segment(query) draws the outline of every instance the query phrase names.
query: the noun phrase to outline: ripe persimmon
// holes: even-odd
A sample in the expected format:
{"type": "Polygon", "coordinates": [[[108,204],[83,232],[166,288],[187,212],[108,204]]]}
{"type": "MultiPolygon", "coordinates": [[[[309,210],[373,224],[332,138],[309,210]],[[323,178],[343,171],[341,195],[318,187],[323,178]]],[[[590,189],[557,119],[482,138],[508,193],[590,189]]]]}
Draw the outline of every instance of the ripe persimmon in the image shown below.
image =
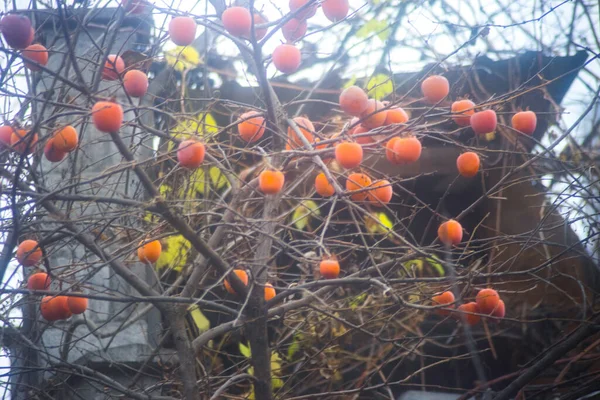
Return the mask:
{"type": "Polygon", "coordinates": [[[403,108],[399,107],[395,107],[387,110],[386,117],[384,125],[397,124],[401,124],[405,123],[409,120],[409,116],[403,108]]]}
{"type": "Polygon", "coordinates": [[[351,169],[356,167],[360,165],[363,159],[363,150],[361,145],[357,143],[349,142],[343,142],[336,145],[335,150],[335,157],[338,162],[342,166],[347,169],[351,169]]]}
{"type": "Polygon", "coordinates": [[[265,131],[265,120],[259,112],[254,111],[250,111],[245,113],[240,116],[241,122],[237,125],[238,132],[240,136],[244,141],[252,143],[257,141],[261,139],[265,131]]]}
{"type": "MultiPolygon", "coordinates": [[[[445,308],[454,308],[453,302],[455,302],[455,298],[454,294],[450,291],[446,291],[437,296],[433,296],[432,299],[434,305],[442,305],[447,307],[445,308]]],[[[443,316],[447,316],[451,313],[449,310],[437,309],[436,312],[439,315],[443,316]]]]}
{"type": "MultiPolygon", "coordinates": [[[[243,284],[247,286],[248,284],[249,278],[247,273],[243,270],[239,269],[235,269],[233,272],[242,282],[243,284]]],[[[224,285],[226,290],[231,294],[235,294],[236,293],[227,278],[224,281],[224,285]]]]}
{"type": "MultiPolygon", "coordinates": [[[[259,41],[265,37],[269,29],[265,28],[258,28],[257,25],[265,24],[269,22],[267,18],[263,15],[257,12],[256,11],[253,15],[254,26],[255,36],[256,40],[259,41]]],[[[247,39],[250,39],[250,35],[249,33],[248,37],[244,37],[247,39]]]]}
{"type": "Polygon", "coordinates": [[[196,35],[197,25],[195,21],[192,17],[178,16],[179,17],[172,18],[169,24],[168,31],[172,42],[179,46],[187,46],[193,43],[196,35]]]}
{"type": "MultiPolygon", "coordinates": [[[[312,132],[316,131],[311,121],[307,118],[303,117],[297,117],[292,120],[296,123],[298,128],[303,135],[309,143],[312,143],[314,140],[312,132]]],[[[302,141],[298,136],[295,131],[292,127],[288,127],[288,142],[286,147],[288,150],[291,149],[301,148],[305,146],[302,141]]]]}
{"type": "Polygon", "coordinates": [[[148,89],[149,85],[147,74],[142,71],[138,70],[130,70],[125,73],[123,80],[123,86],[125,91],[129,96],[134,97],[141,97],[145,95],[148,89]]]}
{"type": "Polygon", "coordinates": [[[399,137],[392,137],[386,144],[386,157],[391,163],[396,164],[400,164],[403,162],[398,158],[396,156],[396,154],[394,149],[395,145],[402,139],[399,137]]]}
{"type": "Polygon", "coordinates": [[[260,173],[259,178],[259,187],[261,191],[265,194],[275,194],[279,193],[282,189],[284,185],[285,181],[285,176],[281,171],[271,170],[265,170],[260,173]]]}
{"type": "Polygon", "coordinates": [[[177,154],[177,158],[180,165],[185,168],[190,169],[194,169],[199,167],[203,163],[205,155],[205,146],[200,142],[193,140],[185,140],[180,143],[178,147],[177,154]]]}
{"type": "MultiPolygon", "coordinates": [[[[458,310],[463,312],[470,313],[480,313],[477,303],[473,302],[463,304],[458,307],[458,310]]],[[[479,315],[465,314],[459,314],[460,319],[464,318],[464,321],[469,325],[473,326],[480,322],[481,318],[479,315]]]]}
{"type": "Polygon", "coordinates": [[[17,49],[26,49],[32,42],[34,37],[31,33],[33,29],[30,19],[26,16],[12,13],[10,14],[5,14],[0,21],[0,30],[7,44],[11,47],[17,49]]]}
{"type": "Polygon", "coordinates": [[[420,158],[422,150],[421,142],[415,137],[410,137],[406,138],[400,138],[394,141],[392,150],[394,154],[395,163],[399,164],[416,162],[420,158]]]}
{"type": "Polygon", "coordinates": [[[333,259],[325,259],[320,262],[319,269],[320,274],[323,278],[328,279],[334,279],[338,277],[340,273],[340,266],[338,261],[333,259]]]}
{"type": "Polygon", "coordinates": [[[112,54],[108,56],[102,71],[102,79],[111,81],[118,79],[125,69],[125,65],[124,61],[120,56],[112,54]]]}
{"type": "Polygon", "coordinates": [[[88,298],[83,296],[83,293],[81,297],[77,296],[67,296],[67,303],[68,307],[72,314],[82,314],[87,310],[88,306],[88,298]]]}
{"type": "Polygon", "coordinates": [[[272,57],[273,63],[277,70],[288,75],[297,71],[301,63],[301,55],[300,50],[296,47],[290,44],[282,44],[277,46],[273,52],[272,57]]]}
{"type": "Polygon", "coordinates": [[[387,110],[383,110],[384,106],[382,103],[374,99],[369,99],[367,103],[366,109],[360,114],[360,118],[362,119],[361,124],[366,128],[370,129],[374,129],[383,126],[386,120],[387,116],[387,110]]]}
{"type": "Polygon", "coordinates": [[[14,130],[12,126],[8,125],[2,125],[4,126],[0,126],[0,150],[3,148],[9,148],[11,144],[11,138],[13,131],[14,130]]]}
{"type": "Polygon", "coordinates": [[[438,236],[441,242],[447,245],[455,245],[459,244],[462,240],[463,233],[462,226],[459,222],[451,219],[439,225],[438,232],[438,236]]]}
{"type": "Polygon", "coordinates": [[[30,290],[46,290],[50,287],[51,281],[47,273],[43,272],[38,272],[29,276],[27,283],[27,288],[30,290]]]}
{"type": "Polygon", "coordinates": [[[499,300],[497,307],[494,310],[491,314],[492,318],[492,320],[496,322],[500,319],[501,319],[505,317],[506,311],[505,304],[503,300],[499,300]]]}
{"type": "Polygon", "coordinates": [[[78,142],[78,136],[77,132],[74,127],[68,125],[60,129],[54,133],[53,138],[53,146],[58,150],[64,152],[70,152],[76,149],[78,142]]]}
{"type": "Polygon", "coordinates": [[[301,20],[294,18],[292,18],[283,25],[281,29],[284,37],[287,41],[293,43],[301,39],[306,34],[308,26],[306,20],[301,20]]]}
{"type": "Polygon", "coordinates": [[[265,286],[264,290],[264,294],[265,302],[267,302],[276,296],[276,291],[274,287],[269,283],[266,283],[265,286]]]}
{"type": "Polygon", "coordinates": [[[139,261],[146,263],[155,263],[159,258],[161,254],[162,250],[162,246],[160,240],[155,240],[144,244],[137,249],[137,253],[139,261]]]}
{"type": "Polygon", "coordinates": [[[358,125],[350,131],[349,132],[350,135],[353,136],[356,143],[363,145],[370,144],[375,142],[373,136],[358,136],[369,132],[370,132],[370,130],[361,125],[358,125]]]}
{"type": "Polygon", "coordinates": [[[38,141],[38,137],[37,133],[32,133],[22,129],[13,130],[11,136],[11,146],[13,150],[20,154],[24,155],[32,153],[35,149],[36,145],[38,141]]]}
{"type": "Polygon", "coordinates": [[[430,104],[435,104],[439,102],[445,98],[449,93],[449,89],[450,89],[448,80],[444,77],[440,75],[432,75],[422,81],[421,87],[422,93],[424,97],[426,102],[430,104]]]}
{"type": "Polygon", "coordinates": [[[371,178],[365,174],[361,173],[353,173],[348,176],[346,183],[346,190],[350,192],[359,190],[363,190],[358,193],[351,194],[350,198],[355,201],[365,201],[368,197],[368,191],[362,189],[368,188],[372,182],[371,178]]]}
{"type": "Polygon", "coordinates": [[[366,110],[369,105],[369,98],[364,90],[357,86],[350,86],[342,91],[339,97],[340,108],[347,114],[358,117],[366,110]]]}
{"type": "Polygon", "coordinates": [[[40,309],[42,317],[48,321],[52,321],[61,320],[67,319],[73,315],[69,308],[68,303],[68,296],[44,296],[40,304],[40,309]]]}
{"type": "Polygon", "coordinates": [[[43,255],[42,251],[37,241],[33,240],[23,240],[18,246],[16,252],[16,258],[20,264],[24,266],[29,267],[33,266],[39,263],[43,255]]]}
{"type": "Polygon", "coordinates": [[[94,125],[99,131],[107,133],[120,131],[123,121],[123,109],[119,104],[107,101],[100,101],[95,103],[91,110],[92,116],[92,121],[94,125]]]}
{"type": "Polygon", "coordinates": [[[47,160],[54,163],[62,161],[68,153],[57,149],[55,145],[55,138],[50,138],[46,143],[44,147],[44,155],[47,160]]]}
{"type": "Polygon", "coordinates": [[[295,14],[295,18],[300,19],[306,19],[310,18],[315,15],[318,7],[317,1],[313,0],[290,0],[289,5],[290,11],[295,14]],[[312,4],[304,8],[303,7],[310,2],[312,2],[312,4]],[[302,8],[303,8],[301,12],[296,12],[302,8]]]}
{"type": "Polygon", "coordinates": [[[481,313],[485,314],[489,314],[493,313],[498,306],[500,299],[498,292],[493,289],[487,288],[479,291],[476,297],[476,302],[479,308],[481,313]]]}
{"type": "Polygon", "coordinates": [[[43,45],[39,44],[32,44],[22,51],[22,55],[25,61],[24,63],[27,68],[33,71],[37,71],[42,70],[36,63],[42,66],[46,66],[49,58],[48,50],[43,45]]]}
{"type": "Polygon", "coordinates": [[[249,38],[251,33],[252,21],[252,17],[248,8],[237,6],[227,8],[222,14],[221,20],[225,29],[233,36],[249,38]]]}
{"type": "Polygon", "coordinates": [[[380,180],[373,182],[370,186],[372,189],[367,192],[368,193],[367,197],[370,203],[374,206],[379,207],[383,207],[388,204],[391,200],[393,195],[393,188],[388,180],[380,180]]]}
{"type": "Polygon", "coordinates": [[[537,123],[537,118],[536,114],[532,111],[523,111],[517,113],[513,116],[511,120],[512,126],[515,130],[519,131],[527,135],[532,135],[536,129],[537,123]]]}
{"type": "Polygon", "coordinates": [[[457,167],[459,174],[465,177],[469,178],[474,177],[478,173],[480,166],[480,161],[479,157],[476,153],[472,152],[466,152],[457,157],[457,167]]]}
{"type": "Polygon", "coordinates": [[[57,309],[57,305],[55,302],[56,297],[52,296],[44,296],[40,303],[40,312],[43,318],[47,321],[55,321],[59,319],[60,310],[57,309]]]}
{"type": "Polygon", "coordinates": [[[495,131],[497,124],[497,116],[494,110],[485,110],[483,111],[477,112],[470,116],[470,121],[471,127],[475,133],[481,135],[489,133],[495,131]]]}
{"type": "Polygon", "coordinates": [[[322,9],[325,15],[330,21],[335,23],[344,19],[348,15],[349,9],[349,0],[322,0],[321,5],[322,9]]]}
{"type": "Polygon", "coordinates": [[[451,112],[456,115],[452,116],[453,121],[458,125],[462,127],[469,126],[471,117],[475,113],[474,106],[475,108],[475,103],[469,100],[465,99],[453,102],[451,106],[451,112]]]}
{"type": "Polygon", "coordinates": [[[316,176],[315,181],[315,189],[318,194],[324,197],[329,197],[335,194],[335,190],[332,184],[328,180],[325,174],[322,172],[316,176]]]}

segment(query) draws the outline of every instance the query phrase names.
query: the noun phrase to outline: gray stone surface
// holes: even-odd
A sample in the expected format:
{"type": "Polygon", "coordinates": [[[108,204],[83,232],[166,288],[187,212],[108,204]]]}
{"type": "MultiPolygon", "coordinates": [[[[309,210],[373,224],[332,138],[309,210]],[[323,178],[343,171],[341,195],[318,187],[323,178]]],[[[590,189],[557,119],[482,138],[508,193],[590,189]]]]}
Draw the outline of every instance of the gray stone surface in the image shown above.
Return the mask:
{"type": "MultiPolygon", "coordinates": [[[[86,364],[92,363],[105,374],[124,383],[128,377],[116,366],[144,362],[151,354],[156,344],[161,317],[155,309],[133,322],[129,321],[145,304],[134,307],[126,303],[111,302],[91,299],[85,315],[54,323],[45,331],[39,343],[55,361],[60,360],[61,350],[67,339],[68,357],[65,361],[86,364]],[[74,327],[73,334],[70,338],[66,332],[74,327]]],[[[34,107],[32,115],[42,115],[44,119],[54,118],[57,128],[69,124],[75,125],[80,135],[80,149],[59,163],[50,163],[43,157],[37,169],[45,187],[62,193],[140,199],[143,192],[134,174],[129,171],[110,173],[123,161],[109,135],[98,131],[91,124],[82,124],[85,111],[90,109],[92,104],[86,97],[45,73],[36,76],[35,93],[37,98],[46,97],[52,100],[70,98],[74,104],[81,107],[82,114],[67,112],[60,116],[52,104],[45,107],[39,101],[34,107]]],[[[48,246],[51,270],[66,278],[62,283],[54,282],[51,290],[69,290],[72,283],[83,282],[83,292],[111,295],[137,295],[136,291],[114,273],[103,261],[92,255],[72,239],[68,238],[48,246]]],[[[83,78],[90,84],[100,58],[116,28],[114,24],[122,10],[109,9],[73,14],[68,21],[72,29],[83,21],[87,32],[70,36],[78,41],[74,49],[83,78]]],[[[108,236],[122,234],[121,226],[135,227],[142,210],[125,215],[122,207],[92,202],[67,204],[57,200],[57,205],[74,221],[81,230],[89,233],[94,228],[99,228],[108,236]],[[93,219],[99,215],[105,221],[94,227],[93,219]],[[115,221],[106,230],[104,225],[112,215],[115,221]]],[[[79,82],[69,55],[63,31],[62,21],[55,15],[37,18],[36,24],[51,52],[47,67],[73,82],[79,82]]],[[[149,15],[140,20],[128,17],[123,20],[109,53],[119,54],[129,49],[140,50],[150,36],[149,15]]],[[[114,244],[103,249],[123,261],[139,276],[150,282],[154,281],[154,272],[132,258],[133,249],[127,248],[126,242],[115,240],[114,244]]],[[[125,121],[133,119],[135,114],[130,110],[138,100],[131,104],[121,88],[119,81],[101,81],[98,96],[116,98],[126,111],[125,121]]],[[[140,137],[132,126],[125,126],[120,133],[125,143],[131,144],[137,160],[146,160],[153,156],[152,143],[140,143],[140,137]]],[[[95,393],[101,385],[91,385],[76,378],[60,398],[106,399],[106,395],[95,393]],[[72,391],[75,387],[78,393],[78,398],[72,391]]],[[[61,225],[46,218],[44,225],[47,233],[61,225]]],[[[13,389],[13,398],[28,398],[29,393],[13,389]]],[[[52,131],[41,129],[40,137],[45,138],[52,131]]],[[[151,113],[147,113],[145,122],[151,124],[151,113]]],[[[47,324],[40,318],[37,326],[41,328],[47,324]]],[[[20,362],[16,360],[14,365],[18,367],[20,362]]]]}
{"type": "Polygon", "coordinates": [[[461,396],[453,393],[437,392],[423,391],[411,390],[403,393],[397,400],[455,400],[461,396]]]}

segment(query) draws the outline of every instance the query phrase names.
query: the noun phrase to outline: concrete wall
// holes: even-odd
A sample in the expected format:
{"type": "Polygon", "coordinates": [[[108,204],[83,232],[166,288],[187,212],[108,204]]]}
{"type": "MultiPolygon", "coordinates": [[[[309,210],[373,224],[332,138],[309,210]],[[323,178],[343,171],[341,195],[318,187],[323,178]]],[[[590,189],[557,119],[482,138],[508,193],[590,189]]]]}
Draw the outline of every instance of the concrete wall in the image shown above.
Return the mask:
{"type": "MultiPolygon", "coordinates": [[[[108,135],[96,130],[81,113],[49,104],[43,105],[43,98],[61,102],[69,99],[83,110],[91,109],[92,103],[87,96],[57,80],[47,72],[36,75],[33,91],[38,100],[32,110],[33,117],[40,116],[45,120],[52,118],[58,127],[68,124],[74,125],[80,134],[80,149],[68,155],[61,163],[50,163],[43,157],[37,168],[43,187],[62,193],[140,199],[144,193],[133,173],[126,171],[114,174],[106,174],[124,161],[108,135]]],[[[154,310],[133,322],[139,311],[145,304],[132,307],[126,304],[91,299],[85,315],[54,323],[45,330],[38,345],[46,350],[53,361],[59,361],[61,348],[70,329],[74,333],[68,344],[68,356],[64,361],[79,363],[93,363],[94,367],[125,384],[131,371],[119,367],[119,363],[134,365],[146,360],[155,347],[160,326],[160,315],[154,310]]],[[[127,50],[144,50],[148,46],[151,27],[151,16],[139,18],[123,17],[121,9],[79,11],[66,20],[55,14],[39,13],[32,19],[37,27],[37,36],[50,50],[48,68],[73,82],[80,84],[63,30],[68,26],[78,68],[87,85],[91,86],[102,54],[108,47],[110,54],[119,54],[127,50]]],[[[69,290],[71,284],[79,281],[84,292],[111,295],[138,294],[100,260],[71,238],[67,238],[48,246],[50,267],[55,273],[67,277],[64,283],[54,282],[52,290],[69,290]]],[[[55,204],[67,213],[82,231],[102,230],[107,237],[123,235],[128,231],[122,227],[137,228],[141,209],[125,213],[121,206],[84,202],[68,203],[59,201],[55,204]]],[[[114,253],[140,276],[150,282],[154,281],[154,273],[148,267],[132,260],[127,241],[122,239],[109,246],[101,245],[108,254],[114,253]]],[[[126,125],[121,132],[122,137],[140,161],[153,157],[152,143],[141,143],[139,129],[126,125]]],[[[107,97],[115,96],[125,110],[132,108],[118,81],[101,81],[96,95],[107,97]]],[[[72,391],[80,386],[85,399],[106,398],[104,394],[94,392],[96,385],[91,386],[83,380],[75,380],[67,385],[60,398],[65,399],[76,398],[72,391]]],[[[19,390],[17,380],[12,381],[17,384],[13,393],[14,398],[29,398],[36,388],[26,391],[19,390]]],[[[46,231],[59,228],[60,224],[47,219],[43,226],[46,231]]],[[[134,111],[125,111],[125,121],[134,119],[134,111]]],[[[40,138],[46,138],[51,129],[40,129],[40,138]]],[[[39,373],[36,379],[28,379],[28,386],[43,379],[39,373]]],[[[46,322],[38,318],[37,329],[46,328],[46,322]]],[[[151,114],[147,113],[143,117],[148,124],[152,124],[151,114]]],[[[140,384],[149,385],[146,378],[140,384]]]]}

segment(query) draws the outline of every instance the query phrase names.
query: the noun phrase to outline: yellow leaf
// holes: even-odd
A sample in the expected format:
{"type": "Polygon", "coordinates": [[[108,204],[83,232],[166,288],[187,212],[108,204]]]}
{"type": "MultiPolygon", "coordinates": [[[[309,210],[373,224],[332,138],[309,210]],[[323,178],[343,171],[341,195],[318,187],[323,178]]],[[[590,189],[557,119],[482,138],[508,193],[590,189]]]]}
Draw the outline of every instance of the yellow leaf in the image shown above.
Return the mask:
{"type": "Polygon", "coordinates": [[[251,356],[251,351],[249,346],[247,346],[240,342],[239,345],[239,349],[241,354],[245,356],[246,358],[250,358],[251,356]]]}
{"type": "Polygon", "coordinates": [[[172,269],[178,272],[182,270],[186,265],[188,253],[191,248],[191,243],[181,235],[174,235],[168,237],[164,240],[163,249],[156,263],[156,268],[158,269],[167,268],[172,269]]]}
{"type": "Polygon", "coordinates": [[[146,212],[144,216],[144,220],[149,223],[155,223],[158,218],[158,217],[154,215],[154,214],[150,212],[146,212]]]}
{"type": "MultiPolygon", "coordinates": [[[[272,389],[278,389],[283,387],[283,382],[280,377],[281,373],[281,359],[276,351],[271,351],[271,362],[272,384],[272,389]]],[[[239,347],[240,353],[247,358],[251,358],[251,351],[249,346],[247,346],[240,342],[239,347]]],[[[248,398],[251,399],[255,399],[254,389],[252,388],[251,392],[248,398]]],[[[248,374],[253,375],[254,371],[253,367],[251,366],[247,370],[248,374]]]]}
{"type": "MultiPolygon", "coordinates": [[[[190,139],[188,138],[200,136],[205,138],[218,134],[219,128],[213,116],[209,113],[200,112],[194,119],[185,119],[179,122],[171,131],[172,137],[176,139],[183,140],[190,139]]],[[[168,151],[172,151],[174,148],[174,144],[171,140],[168,144],[168,151]]]]}
{"type": "Polygon", "coordinates": [[[211,183],[214,188],[218,190],[224,187],[229,185],[229,182],[225,175],[222,173],[220,169],[214,166],[211,166],[209,170],[209,175],[211,179],[211,183]]]}
{"type": "Polygon", "coordinates": [[[283,387],[283,380],[279,377],[281,374],[281,362],[280,364],[281,359],[276,351],[272,351],[271,358],[272,383],[272,389],[278,389],[283,387]]]}
{"type": "Polygon", "coordinates": [[[355,84],[357,80],[356,75],[353,75],[352,78],[347,81],[342,87],[342,89],[345,89],[351,86],[355,85],[355,84]]]}
{"type": "Polygon", "coordinates": [[[169,50],[165,52],[165,58],[168,64],[176,70],[183,71],[187,69],[191,69],[197,66],[202,64],[202,59],[199,53],[194,47],[190,46],[177,46],[175,49],[169,50]]]}
{"type": "Polygon", "coordinates": [[[369,233],[376,234],[384,234],[388,233],[393,228],[393,224],[385,212],[378,212],[371,215],[365,215],[365,225],[369,233]]]}
{"type": "Polygon", "coordinates": [[[201,311],[197,305],[193,304],[188,309],[193,320],[196,326],[200,332],[207,331],[210,327],[210,322],[201,311]]]}
{"type": "Polygon", "coordinates": [[[356,33],[356,37],[361,38],[367,38],[376,33],[378,37],[383,41],[387,40],[389,36],[390,32],[388,24],[386,21],[380,21],[376,19],[371,19],[361,27],[356,33]]]}
{"type": "MultiPolygon", "coordinates": [[[[421,259],[413,259],[415,260],[410,260],[402,264],[409,271],[413,270],[413,269],[420,275],[422,274],[423,266],[423,260],[421,259]]],[[[416,274],[415,276],[412,277],[416,277],[416,274]]]]}
{"type": "Polygon", "coordinates": [[[427,258],[427,261],[437,273],[440,276],[445,276],[445,270],[442,265],[438,257],[434,256],[427,258]]]}
{"type": "Polygon", "coordinates": [[[368,95],[376,100],[380,100],[391,94],[394,90],[394,85],[392,79],[388,76],[384,74],[376,74],[368,81],[367,87],[368,95]]]}
{"type": "Polygon", "coordinates": [[[184,197],[187,199],[195,198],[195,191],[201,194],[205,194],[205,175],[204,168],[199,168],[192,172],[189,178],[190,180],[190,184],[188,190],[188,196],[184,197]]]}
{"type": "MultiPolygon", "coordinates": [[[[439,276],[445,276],[445,271],[438,257],[433,256],[426,258],[417,258],[406,262],[402,264],[406,270],[410,271],[415,269],[419,276],[432,276],[432,273],[439,276]]],[[[404,275],[403,271],[400,275],[404,275]]]]}
{"type": "Polygon", "coordinates": [[[159,193],[160,191],[161,196],[165,197],[166,196],[170,193],[172,192],[172,188],[169,185],[165,184],[161,184],[159,188],[159,193]]]}
{"type": "Polygon", "coordinates": [[[311,200],[305,200],[298,205],[295,210],[292,216],[292,221],[294,221],[294,225],[297,229],[302,230],[307,226],[311,218],[316,216],[320,216],[320,212],[319,207],[317,203],[311,200]]]}

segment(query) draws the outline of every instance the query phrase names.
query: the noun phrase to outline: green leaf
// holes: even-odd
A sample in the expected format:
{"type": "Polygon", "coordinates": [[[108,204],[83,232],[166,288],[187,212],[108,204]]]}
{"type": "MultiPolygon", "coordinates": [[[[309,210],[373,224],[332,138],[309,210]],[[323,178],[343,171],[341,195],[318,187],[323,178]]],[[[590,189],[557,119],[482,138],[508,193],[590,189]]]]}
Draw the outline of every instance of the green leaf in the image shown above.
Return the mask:
{"type": "Polygon", "coordinates": [[[305,200],[298,205],[295,210],[292,216],[292,221],[294,221],[294,225],[297,229],[302,230],[307,226],[311,218],[321,215],[318,204],[311,200],[305,200]]]}
{"type": "Polygon", "coordinates": [[[250,358],[251,356],[251,351],[249,346],[247,346],[240,342],[239,345],[239,349],[241,354],[245,356],[246,358],[250,358]]]}
{"type": "Polygon", "coordinates": [[[375,19],[371,19],[366,23],[357,31],[356,36],[359,38],[369,38],[372,34],[376,34],[380,39],[385,42],[389,36],[390,32],[388,24],[386,21],[382,21],[375,19]]]}
{"type": "Polygon", "coordinates": [[[355,311],[358,307],[359,306],[363,304],[367,297],[367,293],[366,292],[356,296],[350,300],[350,304],[349,304],[352,311],[355,311]]]}
{"type": "Polygon", "coordinates": [[[292,360],[294,355],[300,350],[300,343],[302,339],[302,333],[298,332],[294,334],[291,345],[288,347],[287,356],[288,361],[292,360]]]}
{"type": "Polygon", "coordinates": [[[378,100],[380,100],[393,93],[394,89],[394,85],[391,77],[381,73],[377,74],[370,79],[367,85],[368,96],[378,100]]]}

